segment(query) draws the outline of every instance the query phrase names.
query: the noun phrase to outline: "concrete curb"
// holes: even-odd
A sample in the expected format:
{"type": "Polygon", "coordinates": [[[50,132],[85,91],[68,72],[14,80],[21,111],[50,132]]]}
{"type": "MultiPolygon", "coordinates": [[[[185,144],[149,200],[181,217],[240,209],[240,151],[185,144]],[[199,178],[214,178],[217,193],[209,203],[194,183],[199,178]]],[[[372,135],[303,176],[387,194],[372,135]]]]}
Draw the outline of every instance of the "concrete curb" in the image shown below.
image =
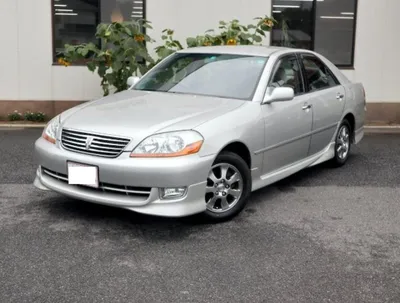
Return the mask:
{"type": "Polygon", "coordinates": [[[371,133],[390,134],[400,134],[400,126],[365,126],[364,129],[364,131],[366,134],[371,133]]]}
{"type": "Polygon", "coordinates": [[[48,124],[0,124],[0,128],[43,128],[48,124]]]}
{"type": "Polygon", "coordinates": [[[383,129],[400,129],[400,125],[396,125],[392,126],[364,126],[365,129],[378,129],[376,128],[383,129]]]}

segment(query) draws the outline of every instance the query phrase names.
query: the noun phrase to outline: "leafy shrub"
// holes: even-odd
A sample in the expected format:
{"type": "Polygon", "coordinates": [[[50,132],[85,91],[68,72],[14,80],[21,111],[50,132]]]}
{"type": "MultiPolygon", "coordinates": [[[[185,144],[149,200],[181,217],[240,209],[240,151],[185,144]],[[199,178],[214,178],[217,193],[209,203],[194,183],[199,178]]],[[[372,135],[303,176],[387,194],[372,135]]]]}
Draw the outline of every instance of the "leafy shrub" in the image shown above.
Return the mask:
{"type": "Polygon", "coordinates": [[[19,121],[23,120],[23,115],[16,110],[14,112],[9,114],[8,116],[8,120],[11,121],[19,121]]]}
{"type": "Polygon", "coordinates": [[[224,21],[219,21],[219,26],[220,32],[216,34],[214,29],[207,30],[204,35],[200,35],[195,37],[190,37],[186,40],[188,47],[206,46],[225,45],[250,45],[261,44],[263,37],[266,37],[266,32],[269,32],[272,28],[276,20],[266,17],[258,17],[253,20],[258,20],[256,24],[243,25],[236,19],[228,22],[224,21]]]}
{"type": "Polygon", "coordinates": [[[46,119],[46,115],[42,112],[29,112],[29,111],[24,114],[24,116],[25,120],[35,122],[44,122],[46,119]]]}
{"type": "Polygon", "coordinates": [[[155,48],[155,50],[158,56],[158,60],[155,62],[157,63],[168,56],[177,51],[183,49],[183,47],[181,43],[173,37],[174,34],[174,30],[170,29],[164,29],[162,33],[163,34],[161,38],[164,42],[164,45],[159,46],[155,48]]]}
{"type": "Polygon", "coordinates": [[[91,43],[76,45],[66,45],[63,55],[59,60],[59,63],[67,66],[76,61],[85,61],[89,70],[93,72],[97,71],[98,75],[102,78],[101,85],[106,96],[110,93],[110,87],[114,87],[117,92],[127,89],[127,79],[134,74],[147,72],[148,67],[148,63],[154,63],[153,59],[148,53],[145,43],[154,41],[147,35],[142,34],[140,28],[151,28],[150,22],[143,20],[140,21],[124,22],[122,23],[114,22],[110,24],[99,24],[95,35],[101,42],[101,46],[91,43]]]}
{"type": "MultiPolygon", "coordinates": [[[[203,35],[199,35],[195,37],[189,37],[185,40],[188,48],[194,47],[205,46],[230,45],[261,45],[262,39],[266,37],[266,32],[270,32],[276,22],[276,20],[265,15],[264,17],[258,17],[253,19],[256,20],[255,24],[243,25],[236,19],[229,21],[219,21],[219,33],[212,29],[207,30],[203,35]]],[[[155,48],[156,52],[159,57],[157,61],[158,62],[173,53],[184,48],[180,42],[173,37],[174,31],[171,29],[165,29],[161,38],[164,42],[164,44],[155,48]]]]}

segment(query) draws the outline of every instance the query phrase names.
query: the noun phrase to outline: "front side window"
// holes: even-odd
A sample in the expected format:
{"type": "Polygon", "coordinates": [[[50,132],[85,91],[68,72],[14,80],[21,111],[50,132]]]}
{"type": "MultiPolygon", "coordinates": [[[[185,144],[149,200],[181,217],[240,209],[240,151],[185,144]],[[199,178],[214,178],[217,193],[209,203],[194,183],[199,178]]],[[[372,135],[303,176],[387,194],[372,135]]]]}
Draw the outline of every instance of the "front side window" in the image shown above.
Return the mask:
{"type": "Polygon", "coordinates": [[[335,86],[339,84],[333,76],[331,72],[319,59],[314,56],[308,55],[303,55],[301,56],[305,71],[305,76],[308,90],[310,92],[335,86]]]}
{"type": "Polygon", "coordinates": [[[134,90],[156,91],[163,92],[202,95],[247,100],[251,100],[253,97],[268,58],[242,55],[218,54],[207,54],[183,53],[174,55],[164,61],[148,74],[135,86],[134,90]]]}
{"type": "Polygon", "coordinates": [[[304,88],[302,79],[301,75],[301,71],[299,63],[296,56],[287,56],[280,59],[276,66],[276,68],[270,82],[269,87],[275,88],[276,87],[290,87],[294,89],[295,95],[298,95],[304,93],[304,88]]]}

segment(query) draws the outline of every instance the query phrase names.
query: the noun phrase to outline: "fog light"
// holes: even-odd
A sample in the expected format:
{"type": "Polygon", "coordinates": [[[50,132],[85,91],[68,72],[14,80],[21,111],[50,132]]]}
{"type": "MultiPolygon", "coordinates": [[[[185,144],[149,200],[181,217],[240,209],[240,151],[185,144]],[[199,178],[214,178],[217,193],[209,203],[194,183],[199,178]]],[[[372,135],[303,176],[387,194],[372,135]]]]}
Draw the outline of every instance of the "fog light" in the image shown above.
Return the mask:
{"type": "Polygon", "coordinates": [[[160,193],[161,199],[171,199],[183,197],[186,193],[186,187],[179,187],[177,188],[162,188],[160,189],[160,193]]]}

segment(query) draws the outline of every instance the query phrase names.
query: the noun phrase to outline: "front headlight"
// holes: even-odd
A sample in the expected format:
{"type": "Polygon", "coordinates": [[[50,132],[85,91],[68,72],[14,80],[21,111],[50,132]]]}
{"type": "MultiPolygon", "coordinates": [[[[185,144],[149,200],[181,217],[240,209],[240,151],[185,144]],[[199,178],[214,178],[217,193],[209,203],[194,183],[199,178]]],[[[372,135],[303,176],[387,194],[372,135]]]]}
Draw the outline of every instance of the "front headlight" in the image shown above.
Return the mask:
{"type": "Polygon", "coordinates": [[[42,136],[43,138],[51,143],[55,144],[56,142],[56,138],[59,126],[60,126],[60,116],[56,116],[56,117],[49,121],[49,122],[45,128],[44,129],[42,136]]]}
{"type": "Polygon", "coordinates": [[[197,153],[200,149],[202,145],[204,140],[202,136],[198,132],[192,131],[181,131],[177,132],[172,132],[164,133],[153,135],[147,138],[138,145],[133,151],[129,157],[175,157],[188,155],[197,153]]]}

